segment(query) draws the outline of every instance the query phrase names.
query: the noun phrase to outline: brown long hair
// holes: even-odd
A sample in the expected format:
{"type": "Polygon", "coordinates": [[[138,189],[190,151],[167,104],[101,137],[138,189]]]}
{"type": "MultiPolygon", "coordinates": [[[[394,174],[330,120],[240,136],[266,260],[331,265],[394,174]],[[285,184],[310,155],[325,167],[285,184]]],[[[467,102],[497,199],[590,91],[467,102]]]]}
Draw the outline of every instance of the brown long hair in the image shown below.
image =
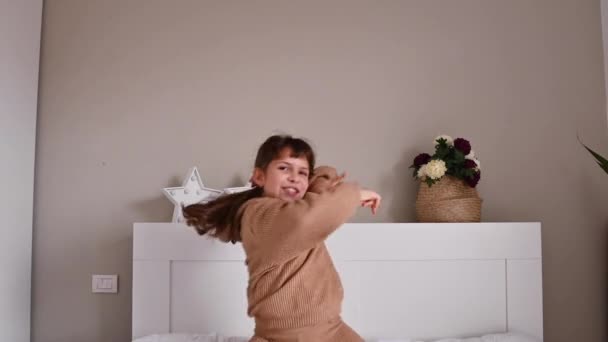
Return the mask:
{"type": "MultiPolygon", "coordinates": [[[[193,204],[183,208],[183,215],[186,220],[186,224],[195,228],[200,235],[208,234],[223,241],[235,243],[241,240],[241,215],[238,211],[244,203],[251,199],[263,196],[263,189],[255,184],[251,190],[221,196],[214,200],[204,203],[193,204]]],[[[270,162],[279,157],[284,149],[289,149],[291,157],[298,158],[305,157],[308,161],[310,170],[314,170],[315,160],[315,154],[308,142],[300,138],[295,138],[289,135],[273,135],[266,139],[264,143],[258,149],[254,167],[260,169],[265,172],[270,162]]],[[[311,171],[308,176],[313,176],[311,171]]]]}

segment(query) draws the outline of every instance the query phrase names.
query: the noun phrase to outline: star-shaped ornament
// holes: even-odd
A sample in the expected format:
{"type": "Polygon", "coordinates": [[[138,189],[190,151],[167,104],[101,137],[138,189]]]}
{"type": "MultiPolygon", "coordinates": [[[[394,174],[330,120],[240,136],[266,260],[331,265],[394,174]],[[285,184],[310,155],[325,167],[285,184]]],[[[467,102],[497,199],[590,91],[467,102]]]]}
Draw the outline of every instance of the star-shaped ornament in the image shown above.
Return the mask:
{"type": "Polygon", "coordinates": [[[222,191],[204,187],[201,177],[196,167],[194,167],[189,170],[188,176],[184,181],[182,187],[176,187],[164,188],[163,192],[170,201],[175,205],[172,222],[177,223],[183,223],[184,219],[182,211],[182,205],[187,206],[191,204],[208,202],[218,197],[222,194],[222,191]]]}
{"type": "Polygon", "coordinates": [[[223,189],[223,194],[232,194],[250,190],[254,187],[253,186],[251,182],[249,182],[244,186],[240,187],[236,187],[228,188],[223,189]]]}

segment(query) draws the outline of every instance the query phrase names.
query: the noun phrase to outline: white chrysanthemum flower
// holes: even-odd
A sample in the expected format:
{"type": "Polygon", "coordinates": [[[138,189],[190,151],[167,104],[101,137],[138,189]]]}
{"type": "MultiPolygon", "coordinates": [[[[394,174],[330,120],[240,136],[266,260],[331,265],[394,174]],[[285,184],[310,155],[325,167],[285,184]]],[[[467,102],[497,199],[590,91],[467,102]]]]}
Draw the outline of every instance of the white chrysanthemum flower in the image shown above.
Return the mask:
{"type": "Polygon", "coordinates": [[[474,160],[476,160],[475,155],[475,153],[472,149],[469,154],[465,156],[465,159],[474,160]]]}
{"type": "Polygon", "coordinates": [[[446,163],[442,160],[431,160],[426,166],[425,171],[426,175],[432,179],[438,179],[444,176],[447,170],[446,163]]]}
{"type": "Polygon", "coordinates": [[[445,139],[448,146],[453,146],[454,142],[454,139],[451,137],[447,135],[440,135],[435,138],[434,143],[435,145],[439,145],[438,140],[442,138],[445,139]]]}
{"type": "Polygon", "coordinates": [[[474,161],[477,165],[476,170],[478,171],[482,170],[481,169],[480,161],[479,160],[475,158],[474,160],[473,158],[474,161]]]}
{"type": "Polygon", "coordinates": [[[417,177],[420,179],[422,179],[427,176],[426,173],[426,166],[428,165],[424,164],[426,165],[422,165],[417,172],[417,177]]]}

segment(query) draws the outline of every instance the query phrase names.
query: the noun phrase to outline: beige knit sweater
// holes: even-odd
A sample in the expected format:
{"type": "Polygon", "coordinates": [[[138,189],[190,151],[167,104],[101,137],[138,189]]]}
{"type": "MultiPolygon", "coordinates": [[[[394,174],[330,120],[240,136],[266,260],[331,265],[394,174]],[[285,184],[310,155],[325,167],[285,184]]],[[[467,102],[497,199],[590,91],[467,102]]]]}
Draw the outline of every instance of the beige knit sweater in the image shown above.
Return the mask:
{"type": "Polygon", "coordinates": [[[324,242],[329,235],[353,215],[360,202],[360,191],[357,183],[343,183],[333,188],[329,187],[330,180],[336,177],[335,169],[327,167],[316,168],[310,183],[309,190],[301,200],[289,202],[276,198],[265,197],[253,199],[245,203],[242,209],[242,220],[241,235],[249,273],[248,298],[248,314],[255,318],[256,330],[294,328],[308,326],[334,319],[340,315],[343,296],[343,289],[340,280],[324,242]]]}

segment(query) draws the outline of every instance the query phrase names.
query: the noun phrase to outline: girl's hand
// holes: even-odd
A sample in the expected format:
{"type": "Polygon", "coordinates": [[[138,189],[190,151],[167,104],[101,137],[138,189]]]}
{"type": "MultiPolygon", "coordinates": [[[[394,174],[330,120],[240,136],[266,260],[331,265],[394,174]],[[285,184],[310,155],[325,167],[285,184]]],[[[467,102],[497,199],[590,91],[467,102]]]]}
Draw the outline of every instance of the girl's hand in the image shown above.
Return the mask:
{"type": "Polygon", "coordinates": [[[335,179],[331,181],[330,188],[334,188],[338,185],[342,183],[346,177],[346,172],[344,172],[339,176],[335,178],[335,179]]]}
{"type": "Polygon", "coordinates": [[[309,184],[307,191],[315,193],[321,193],[325,191],[333,191],[339,184],[343,183],[346,176],[346,172],[341,175],[337,175],[337,174],[333,168],[329,170],[326,169],[330,167],[321,166],[314,170],[318,172],[318,174],[314,173],[309,184]]]}
{"type": "Polygon", "coordinates": [[[367,189],[361,189],[360,192],[361,206],[364,207],[371,207],[372,213],[375,215],[380,205],[381,201],[381,196],[375,192],[367,189]]]}

